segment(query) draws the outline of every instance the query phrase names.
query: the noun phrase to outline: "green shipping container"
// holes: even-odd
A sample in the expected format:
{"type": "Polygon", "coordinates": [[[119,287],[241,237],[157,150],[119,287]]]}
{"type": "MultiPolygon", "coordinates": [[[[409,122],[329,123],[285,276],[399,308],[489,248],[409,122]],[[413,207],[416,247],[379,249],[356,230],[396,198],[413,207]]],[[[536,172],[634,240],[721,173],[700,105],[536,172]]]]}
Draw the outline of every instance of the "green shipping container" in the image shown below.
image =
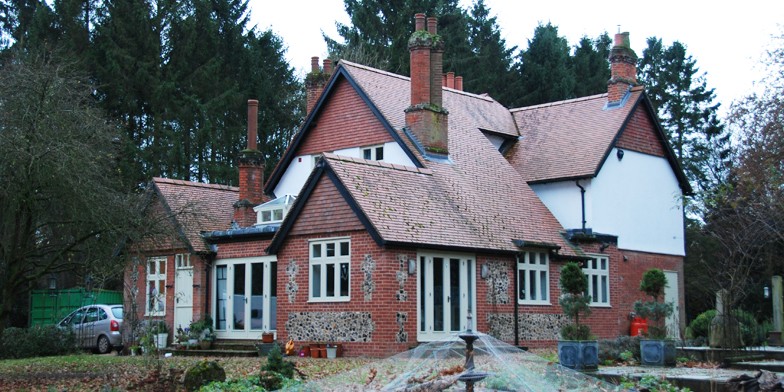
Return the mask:
{"type": "Polygon", "coordinates": [[[123,304],[123,299],[122,292],[118,291],[102,290],[94,290],[88,293],[82,288],[74,288],[70,289],[52,291],[48,290],[32,290],[30,296],[30,317],[29,326],[55,324],[71,312],[79,307],[94,304],[123,304]]]}

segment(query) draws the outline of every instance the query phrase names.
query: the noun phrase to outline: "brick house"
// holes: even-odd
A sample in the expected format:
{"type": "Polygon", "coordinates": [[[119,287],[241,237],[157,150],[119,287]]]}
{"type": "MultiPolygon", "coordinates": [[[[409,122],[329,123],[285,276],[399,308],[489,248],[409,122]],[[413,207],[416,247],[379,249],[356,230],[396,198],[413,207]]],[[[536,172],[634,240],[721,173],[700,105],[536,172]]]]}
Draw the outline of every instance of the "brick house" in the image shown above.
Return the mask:
{"type": "MultiPolygon", "coordinates": [[[[589,279],[594,310],[588,322],[599,339],[628,334],[632,304],[640,296],[638,285],[642,272],[655,266],[666,271],[671,284],[666,297],[683,309],[684,228],[681,197],[691,190],[662,132],[648,98],[636,82],[635,55],[629,46],[627,33],[617,35],[611,57],[612,76],[605,94],[510,110],[487,96],[462,91],[462,78],[441,72],[442,42],[437,36],[437,19],[418,14],[411,40],[411,78],[344,61],[336,65],[314,59],[308,79],[308,113],[304,123],[266,183],[256,153],[255,100],[249,104],[248,148],[240,161],[240,189],[221,187],[220,207],[225,220],[194,228],[187,234],[195,270],[203,271],[193,292],[204,306],[198,310],[213,315],[219,339],[257,339],[262,330],[276,331],[278,341],[313,342],[343,342],[348,355],[386,356],[469,327],[517,345],[540,346],[553,344],[565,319],[558,304],[558,269],[567,261],[580,261],[589,279]]],[[[167,274],[166,306],[174,307],[177,285],[167,274]]],[[[683,324],[682,309],[670,322],[675,335],[683,324]]],[[[184,187],[215,187],[201,184],[174,182],[184,187]]],[[[194,204],[211,196],[206,192],[195,196],[194,204]]],[[[167,262],[176,268],[176,254],[167,262]]]]}

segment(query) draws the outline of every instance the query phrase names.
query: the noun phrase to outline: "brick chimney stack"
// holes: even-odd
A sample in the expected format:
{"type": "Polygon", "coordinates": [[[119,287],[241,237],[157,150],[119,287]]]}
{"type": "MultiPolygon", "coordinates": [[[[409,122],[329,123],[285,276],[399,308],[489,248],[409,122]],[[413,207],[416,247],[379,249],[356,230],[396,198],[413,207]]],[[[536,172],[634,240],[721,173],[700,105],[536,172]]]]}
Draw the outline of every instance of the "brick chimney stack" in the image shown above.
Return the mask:
{"type": "Polygon", "coordinates": [[[306,109],[308,114],[312,111],[321,95],[332,72],[332,62],[328,59],[323,59],[323,69],[319,67],[319,57],[315,56],[311,58],[311,72],[307,74],[305,81],[306,87],[307,100],[306,109]]]}
{"type": "Polygon", "coordinates": [[[614,45],[611,50],[609,58],[611,70],[611,77],[608,83],[608,103],[614,103],[620,102],[631,88],[637,85],[636,70],[637,56],[630,46],[629,33],[624,32],[615,34],[614,41],[614,45]]]}
{"type": "Polygon", "coordinates": [[[411,99],[410,107],[406,109],[406,124],[410,132],[427,153],[443,156],[448,155],[448,112],[442,107],[443,61],[443,40],[437,34],[437,18],[426,18],[425,14],[420,13],[415,15],[415,23],[416,29],[408,41],[408,45],[410,53],[411,79],[410,85],[411,99]]]}
{"type": "Polygon", "coordinates": [[[258,108],[258,100],[248,100],[247,148],[243,150],[239,159],[239,199],[234,205],[234,220],[241,227],[248,227],[256,224],[256,215],[252,208],[264,202],[263,188],[264,182],[264,161],[262,153],[257,150],[257,140],[258,134],[257,130],[258,108]]]}

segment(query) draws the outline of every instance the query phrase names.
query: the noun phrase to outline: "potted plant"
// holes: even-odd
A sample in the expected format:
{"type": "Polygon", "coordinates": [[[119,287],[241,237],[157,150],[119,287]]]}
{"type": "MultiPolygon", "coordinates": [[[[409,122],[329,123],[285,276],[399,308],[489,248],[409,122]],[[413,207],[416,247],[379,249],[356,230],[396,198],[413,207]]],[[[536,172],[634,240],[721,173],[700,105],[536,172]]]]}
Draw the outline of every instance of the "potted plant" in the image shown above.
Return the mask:
{"type": "Polygon", "coordinates": [[[211,349],[212,343],[215,339],[215,335],[213,331],[213,319],[209,316],[204,316],[203,318],[190,324],[190,333],[197,345],[199,345],[201,349],[211,349]]]}
{"type": "Polygon", "coordinates": [[[155,347],[158,349],[162,349],[167,347],[168,341],[168,335],[169,331],[165,321],[162,320],[152,321],[151,328],[151,332],[155,337],[155,347]]]}
{"type": "Polygon", "coordinates": [[[270,331],[263,331],[261,335],[262,344],[263,343],[273,343],[274,341],[274,333],[270,331]]]}
{"type": "Polygon", "coordinates": [[[598,342],[592,337],[589,325],[580,324],[580,315],[588,316],[591,312],[590,306],[590,296],[584,295],[588,287],[588,280],[578,263],[570,262],[561,268],[559,281],[562,291],[562,295],[559,301],[564,313],[572,322],[561,327],[561,339],[558,343],[558,353],[560,365],[578,370],[595,370],[598,366],[598,342]]]}
{"type": "Polygon", "coordinates": [[[326,347],[326,357],[330,359],[335,359],[337,356],[337,345],[333,344],[327,344],[326,347]]]}
{"type": "Polygon", "coordinates": [[[675,344],[673,340],[667,340],[666,319],[673,311],[673,303],[663,301],[664,288],[668,286],[665,274],[659,269],[654,268],[647,271],[643,274],[640,286],[642,292],[651,297],[649,301],[635,301],[634,310],[636,314],[647,319],[649,323],[647,335],[640,341],[641,357],[641,364],[649,366],[675,366],[675,344]]]}

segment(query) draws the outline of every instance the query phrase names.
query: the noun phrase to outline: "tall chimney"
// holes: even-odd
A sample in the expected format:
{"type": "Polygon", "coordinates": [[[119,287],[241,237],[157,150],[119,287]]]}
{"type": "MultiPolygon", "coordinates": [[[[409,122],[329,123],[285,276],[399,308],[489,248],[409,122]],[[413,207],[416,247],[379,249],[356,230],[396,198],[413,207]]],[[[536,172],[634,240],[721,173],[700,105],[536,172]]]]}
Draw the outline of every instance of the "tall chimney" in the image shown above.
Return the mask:
{"type": "Polygon", "coordinates": [[[321,95],[326,84],[332,72],[331,60],[327,59],[324,60],[324,66],[323,70],[319,68],[319,57],[315,56],[311,58],[311,72],[306,75],[305,83],[306,87],[307,101],[306,109],[308,114],[312,111],[321,95]]]}
{"type": "Polygon", "coordinates": [[[448,154],[448,113],[442,106],[442,85],[444,81],[442,68],[443,56],[443,40],[437,34],[437,18],[426,18],[425,14],[419,13],[414,16],[416,29],[408,41],[408,45],[410,53],[411,75],[410,87],[411,95],[411,105],[405,110],[407,128],[426,153],[444,156],[448,154]]]}
{"type": "Polygon", "coordinates": [[[455,79],[455,89],[461,91],[463,91],[463,77],[461,76],[456,76],[455,79]]]}
{"type": "Polygon", "coordinates": [[[611,50],[609,58],[611,71],[611,77],[608,83],[608,103],[614,103],[620,102],[631,88],[637,85],[636,68],[637,56],[630,46],[629,33],[624,32],[615,34],[614,39],[614,45],[611,50]]]}
{"type": "Polygon", "coordinates": [[[264,180],[264,162],[262,153],[257,150],[257,138],[258,100],[248,100],[247,141],[247,148],[243,150],[239,159],[239,199],[234,205],[234,221],[238,223],[240,227],[249,227],[256,223],[256,215],[252,208],[264,202],[263,190],[264,180]]]}

